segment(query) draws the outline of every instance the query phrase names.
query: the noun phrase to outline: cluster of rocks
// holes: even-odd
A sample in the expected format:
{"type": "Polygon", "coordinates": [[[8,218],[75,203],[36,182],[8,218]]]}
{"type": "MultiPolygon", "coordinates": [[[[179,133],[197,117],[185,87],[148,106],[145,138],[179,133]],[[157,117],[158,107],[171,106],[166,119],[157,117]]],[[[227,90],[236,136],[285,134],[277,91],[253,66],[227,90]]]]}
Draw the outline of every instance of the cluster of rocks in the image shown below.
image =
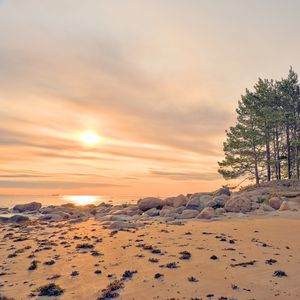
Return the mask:
{"type": "Polygon", "coordinates": [[[127,229],[135,229],[144,226],[149,220],[154,219],[176,224],[186,219],[207,219],[218,218],[227,213],[248,213],[261,214],[277,210],[281,211],[286,210],[300,210],[300,188],[295,190],[288,186],[281,185],[274,190],[274,186],[263,185],[245,189],[239,192],[231,192],[227,187],[223,187],[212,193],[195,193],[162,199],[154,197],[148,197],[138,200],[136,204],[130,204],[114,205],[106,203],[102,203],[97,206],[93,205],[79,206],[72,204],[66,204],[59,206],[53,206],[43,207],[39,202],[34,202],[15,206],[10,212],[22,213],[24,215],[15,215],[11,217],[0,217],[0,222],[20,222],[29,221],[27,214],[35,215],[38,220],[54,222],[60,221],[77,222],[84,221],[92,217],[101,222],[104,227],[112,230],[127,229]]]}

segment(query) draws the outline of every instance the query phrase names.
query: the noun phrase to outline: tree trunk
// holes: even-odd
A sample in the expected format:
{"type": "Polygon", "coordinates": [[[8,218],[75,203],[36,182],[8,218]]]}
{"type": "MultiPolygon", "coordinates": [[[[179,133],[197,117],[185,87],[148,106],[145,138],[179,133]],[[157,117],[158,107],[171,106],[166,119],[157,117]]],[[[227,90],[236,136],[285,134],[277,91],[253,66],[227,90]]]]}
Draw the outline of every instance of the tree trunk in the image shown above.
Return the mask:
{"type": "Polygon", "coordinates": [[[266,154],[267,170],[267,181],[270,181],[271,179],[271,172],[270,157],[271,159],[270,154],[270,142],[269,131],[269,127],[266,123],[265,121],[266,135],[266,154]]]}
{"type": "Polygon", "coordinates": [[[273,175],[272,180],[275,178],[277,181],[278,179],[278,171],[277,156],[276,139],[276,133],[274,129],[273,133],[273,137],[272,141],[273,145],[273,158],[274,162],[273,166],[274,164],[275,175],[273,175]]]}
{"type": "Polygon", "coordinates": [[[276,127],[275,135],[276,147],[276,156],[277,172],[277,179],[280,180],[281,178],[281,169],[280,158],[279,141],[279,137],[278,128],[276,127]]]}
{"type": "Polygon", "coordinates": [[[289,126],[287,123],[286,128],[286,137],[287,153],[287,159],[288,175],[288,179],[291,179],[291,154],[290,139],[289,126]]]}

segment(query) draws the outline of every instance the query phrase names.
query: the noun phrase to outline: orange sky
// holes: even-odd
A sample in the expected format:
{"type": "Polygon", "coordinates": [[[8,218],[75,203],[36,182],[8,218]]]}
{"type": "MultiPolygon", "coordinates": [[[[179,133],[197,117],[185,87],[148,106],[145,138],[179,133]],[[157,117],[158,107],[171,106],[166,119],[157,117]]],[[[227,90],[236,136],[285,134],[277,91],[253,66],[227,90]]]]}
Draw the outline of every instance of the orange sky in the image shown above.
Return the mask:
{"type": "Polygon", "coordinates": [[[222,143],[225,137],[224,130],[234,123],[235,117],[234,110],[243,91],[254,84],[258,77],[279,78],[286,75],[291,64],[297,72],[300,68],[300,42],[297,38],[300,21],[296,13],[300,7],[298,1],[240,1],[236,0],[220,1],[87,1],[63,0],[56,2],[50,0],[2,1],[0,8],[0,194],[92,194],[136,197],[150,195],[160,196],[191,192],[213,190],[226,182],[217,174],[217,161],[222,159],[222,143]],[[80,142],[80,134],[88,130],[96,132],[101,136],[101,142],[91,147],[80,142]]]}

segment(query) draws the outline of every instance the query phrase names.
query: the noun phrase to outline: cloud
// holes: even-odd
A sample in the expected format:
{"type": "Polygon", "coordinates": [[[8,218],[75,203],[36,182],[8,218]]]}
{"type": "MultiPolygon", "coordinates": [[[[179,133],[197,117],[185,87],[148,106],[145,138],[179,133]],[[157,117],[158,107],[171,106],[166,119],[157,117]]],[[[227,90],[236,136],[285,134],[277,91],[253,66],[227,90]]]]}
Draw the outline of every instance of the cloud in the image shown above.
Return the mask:
{"type": "Polygon", "coordinates": [[[18,188],[39,189],[71,189],[78,188],[76,189],[87,188],[92,188],[119,187],[124,186],[122,185],[105,184],[101,183],[90,183],[63,181],[10,181],[0,180],[0,187],[5,188],[18,188]]]}
{"type": "Polygon", "coordinates": [[[214,172],[210,173],[206,172],[207,173],[193,172],[175,172],[165,171],[151,170],[150,173],[152,175],[166,178],[179,181],[190,181],[194,180],[207,181],[217,180],[221,178],[218,174],[214,172]]]}

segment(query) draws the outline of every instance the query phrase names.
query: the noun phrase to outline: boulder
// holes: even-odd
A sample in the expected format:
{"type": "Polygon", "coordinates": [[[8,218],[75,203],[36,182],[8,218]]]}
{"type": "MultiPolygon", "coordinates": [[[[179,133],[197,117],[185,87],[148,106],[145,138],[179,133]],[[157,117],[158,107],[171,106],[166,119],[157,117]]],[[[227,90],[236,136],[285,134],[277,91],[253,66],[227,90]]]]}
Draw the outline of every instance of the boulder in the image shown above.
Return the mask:
{"type": "Polygon", "coordinates": [[[218,208],[216,209],[215,210],[215,214],[219,216],[224,214],[225,212],[226,214],[226,210],[223,208],[218,208]]]}
{"type": "Polygon", "coordinates": [[[179,207],[174,210],[176,212],[174,213],[180,214],[187,208],[185,206],[181,206],[179,207]]]}
{"type": "Polygon", "coordinates": [[[38,211],[42,206],[42,204],[38,202],[31,202],[31,203],[15,205],[13,208],[13,210],[21,213],[24,212],[38,211]]]}
{"type": "Polygon", "coordinates": [[[188,219],[195,218],[199,213],[199,211],[194,209],[186,209],[182,212],[183,213],[176,218],[181,219],[188,219]]]}
{"type": "Polygon", "coordinates": [[[161,217],[165,217],[165,215],[171,212],[175,212],[175,209],[173,207],[165,206],[160,210],[159,214],[161,217]]]}
{"type": "Polygon", "coordinates": [[[154,217],[159,215],[160,214],[160,210],[157,209],[157,208],[153,208],[148,210],[144,213],[151,217],[154,217]]]}
{"type": "Polygon", "coordinates": [[[1,214],[5,214],[9,213],[9,208],[5,207],[0,207],[0,212],[1,214]]]}
{"type": "Polygon", "coordinates": [[[200,198],[200,203],[204,206],[206,206],[208,202],[212,200],[213,198],[213,196],[209,194],[203,194],[205,195],[200,195],[199,200],[200,198]]]}
{"type": "Polygon", "coordinates": [[[143,213],[140,209],[136,208],[138,209],[128,209],[126,210],[126,214],[129,216],[141,215],[143,213]]]}
{"type": "Polygon", "coordinates": [[[216,216],[215,214],[215,210],[211,207],[207,207],[205,208],[198,214],[197,218],[200,219],[210,219],[216,216]]]}
{"type": "Polygon", "coordinates": [[[252,210],[252,205],[251,201],[248,197],[242,196],[237,195],[237,196],[232,197],[226,202],[225,207],[224,207],[227,212],[241,212],[243,213],[248,212],[252,210]]]}
{"type": "Polygon", "coordinates": [[[222,208],[225,206],[225,202],[222,198],[216,197],[212,200],[211,200],[207,203],[207,207],[212,207],[213,209],[222,208]]]}
{"type": "Polygon", "coordinates": [[[168,211],[170,212],[166,213],[164,217],[167,218],[172,219],[170,218],[174,219],[178,218],[179,214],[173,211],[168,211]]]}
{"type": "Polygon", "coordinates": [[[188,202],[186,206],[186,209],[189,210],[200,210],[200,205],[201,207],[200,201],[200,197],[198,196],[193,196],[188,202]]]}
{"type": "Polygon", "coordinates": [[[280,207],[283,201],[281,198],[277,197],[271,197],[273,198],[269,199],[269,205],[274,209],[278,210],[280,207]]]}
{"type": "Polygon", "coordinates": [[[51,221],[56,222],[63,221],[69,219],[69,215],[67,214],[64,215],[63,212],[59,212],[61,213],[46,214],[40,217],[39,220],[44,221],[51,221]]]}
{"type": "Polygon", "coordinates": [[[162,209],[161,208],[163,207],[164,203],[161,199],[153,197],[146,197],[148,198],[140,199],[138,202],[138,208],[143,211],[146,211],[152,208],[162,209]]]}
{"type": "Polygon", "coordinates": [[[14,215],[10,217],[0,217],[0,222],[3,223],[20,223],[30,221],[29,217],[20,215],[14,215]]]}
{"type": "Polygon", "coordinates": [[[127,221],[131,219],[131,216],[125,215],[121,215],[122,214],[118,215],[111,215],[111,218],[109,218],[113,221],[127,221]]]}
{"type": "Polygon", "coordinates": [[[184,206],[186,205],[188,201],[187,197],[181,194],[176,197],[169,197],[164,200],[165,204],[165,205],[170,206],[175,208],[179,207],[184,206]]]}
{"type": "Polygon", "coordinates": [[[228,187],[221,187],[221,188],[214,192],[214,196],[218,196],[225,195],[230,196],[231,194],[231,193],[228,187]]]}
{"type": "Polygon", "coordinates": [[[262,211],[270,212],[275,210],[275,209],[265,203],[263,203],[260,205],[260,209],[264,210],[262,211]]]}
{"type": "Polygon", "coordinates": [[[300,210],[300,202],[296,201],[283,201],[279,209],[281,211],[289,210],[292,211],[296,211],[300,210]]]}
{"type": "Polygon", "coordinates": [[[105,228],[113,230],[131,229],[139,228],[144,226],[144,224],[140,223],[132,223],[121,221],[114,221],[112,222],[111,222],[107,225],[104,226],[105,228]]]}

